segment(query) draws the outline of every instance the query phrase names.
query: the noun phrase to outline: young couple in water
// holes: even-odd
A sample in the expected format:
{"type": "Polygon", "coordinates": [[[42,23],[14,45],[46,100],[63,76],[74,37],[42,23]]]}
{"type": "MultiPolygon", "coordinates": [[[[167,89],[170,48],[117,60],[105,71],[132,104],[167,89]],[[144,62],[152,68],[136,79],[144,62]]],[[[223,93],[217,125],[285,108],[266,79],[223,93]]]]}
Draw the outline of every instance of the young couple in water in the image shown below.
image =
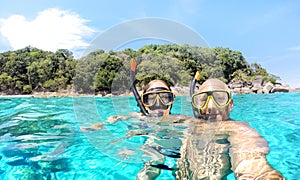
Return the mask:
{"type": "MultiPolygon", "coordinates": [[[[269,153],[268,144],[264,138],[256,131],[247,124],[249,123],[234,121],[230,120],[230,113],[233,108],[233,100],[227,85],[218,79],[207,79],[199,88],[197,92],[193,92],[192,97],[192,104],[195,118],[184,117],[183,115],[169,115],[175,97],[169,86],[164,81],[158,80],[153,80],[146,86],[141,98],[142,103],[150,116],[160,116],[164,119],[169,119],[176,123],[184,119],[187,127],[185,135],[182,141],[180,152],[180,157],[178,158],[176,168],[170,168],[177,179],[226,179],[226,176],[233,171],[236,179],[279,179],[284,179],[281,174],[270,166],[266,159],[266,155],[269,153]]],[[[149,164],[144,167],[138,175],[138,179],[155,179],[159,174],[159,167],[157,163],[161,163],[161,161],[155,161],[153,165],[149,164]]]]}
{"type": "MultiPolygon", "coordinates": [[[[135,87],[132,87],[138,103],[141,109],[141,113],[132,113],[130,117],[148,118],[149,117],[156,117],[162,120],[168,119],[174,123],[184,123],[187,128],[184,131],[184,138],[181,139],[180,150],[180,154],[176,157],[176,168],[170,167],[164,164],[165,159],[160,150],[164,148],[162,144],[160,146],[152,141],[147,141],[144,149],[146,153],[158,154],[156,160],[146,163],[144,167],[137,175],[137,179],[154,179],[159,176],[161,169],[171,170],[176,179],[226,179],[227,175],[233,172],[236,179],[242,180],[259,179],[268,179],[279,180],[284,178],[279,172],[271,167],[267,161],[266,156],[269,152],[268,144],[264,138],[256,131],[247,124],[249,123],[230,120],[230,113],[233,108],[233,100],[227,85],[218,79],[209,79],[204,82],[195,93],[194,91],[195,83],[195,77],[191,86],[192,107],[195,118],[189,117],[182,115],[171,115],[170,112],[175,99],[175,96],[170,87],[167,83],[161,80],[153,80],[147,84],[141,96],[137,94],[135,87]]],[[[107,122],[114,123],[119,120],[127,120],[129,117],[113,116],[108,119],[107,122]]],[[[100,129],[104,124],[99,124],[83,130],[93,130],[100,129]]]]}

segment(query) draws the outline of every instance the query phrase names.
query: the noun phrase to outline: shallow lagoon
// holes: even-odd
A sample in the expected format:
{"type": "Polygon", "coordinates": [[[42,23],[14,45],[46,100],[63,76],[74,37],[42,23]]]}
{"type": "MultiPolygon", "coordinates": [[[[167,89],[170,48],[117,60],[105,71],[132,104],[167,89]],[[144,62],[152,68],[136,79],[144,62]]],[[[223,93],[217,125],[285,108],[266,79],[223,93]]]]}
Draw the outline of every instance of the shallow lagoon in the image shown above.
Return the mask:
{"type": "MultiPolygon", "coordinates": [[[[0,146],[1,150],[0,157],[0,179],[101,179],[133,179],[143,165],[143,161],[138,151],[135,156],[127,156],[133,153],[130,149],[139,148],[144,141],[143,137],[133,138],[129,141],[119,141],[130,127],[130,123],[125,121],[106,126],[103,130],[83,133],[80,130],[80,126],[87,126],[105,120],[110,115],[125,115],[129,112],[139,110],[133,97],[95,98],[97,97],[73,98],[17,98],[1,97],[0,102],[0,146]],[[110,143],[114,140],[118,143],[110,143]]],[[[265,95],[234,95],[235,106],[231,115],[232,119],[246,121],[263,135],[269,143],[271,151],[267,157],[271,165],[282,173],[288,179],[298,179],[300,164],[300,150],[299,146],[300,140],[300,93],[276,93],[265,95]]],[[[171,114],[178,114],[193,115],[187,97],[177,97],[171,114]]],[[[161,176],[157,179],[171,179],[171,173],[163,170],[161,176]]],[[[172,159],[167,159],[169,164],[174,163],[172,159]]],[[[232,173],[227,179],[234,179],[232,173]]]]}

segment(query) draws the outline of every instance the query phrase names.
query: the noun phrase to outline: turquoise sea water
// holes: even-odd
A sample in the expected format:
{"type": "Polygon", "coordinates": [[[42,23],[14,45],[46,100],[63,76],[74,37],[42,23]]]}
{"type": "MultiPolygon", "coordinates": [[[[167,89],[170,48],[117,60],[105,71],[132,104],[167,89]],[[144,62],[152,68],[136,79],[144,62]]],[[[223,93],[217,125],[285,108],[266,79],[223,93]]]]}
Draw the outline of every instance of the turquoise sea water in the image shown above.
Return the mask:
{"type": "MultiPolygon", "coordinates": [[[[89,126],[105,120],[112,115],[125,115],[129,112],[138,110],[134,97],[97,98],[93,97],[77,98],[17,98],[1,97],[0,102],[0,179],[8,180],[23,179],[33,180],[40,179],[134,179],[136,175],[143,166],[143,161],[147,160],[139,150],[144,141],[143,137],[132,138],[129,142],[120,140],[131,127],[130,122],[123,121],[112,125],[108,125],[99,131],[83,132],[79,131],[81,126],[89,126]]],[[[230,118],[248,122],[254,128],[261,133],[269,143],[271,152],[267,157],[270,164],[279,171],[289,180],[299,179],[300,159],[300,93],[277,93],[266,95],[234,95],[235,106],[230,118]]],[[[175,114],[192,115],[188,97],[177,97],[171,113],[175,114]]],[[[163,171],[158,179],[173,179],[169,171],[163,171]]],[[[168,164],[174,163],[172,159],[167,159],[168,164]]],[[[234,179],[232,173],[227,179],[234,179]]]]}

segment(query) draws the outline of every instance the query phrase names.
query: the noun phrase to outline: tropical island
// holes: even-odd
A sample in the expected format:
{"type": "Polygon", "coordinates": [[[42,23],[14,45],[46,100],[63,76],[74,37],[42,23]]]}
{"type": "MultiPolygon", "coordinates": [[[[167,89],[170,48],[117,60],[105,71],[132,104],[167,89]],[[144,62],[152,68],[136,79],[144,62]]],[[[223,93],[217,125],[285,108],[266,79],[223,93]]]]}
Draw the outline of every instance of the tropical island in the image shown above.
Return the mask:
{"type": "Polygon", "coordinates": [[[288,85],[283,85],[279,83],[280,77],[270,73],[259,64],[255,63],[249,64],[241,52],[222,47],[206,48],[187,45],[177,45],[166,44],[162,45],[146,45],[137,50],[127,49],[116,52],[112,51],[106,52],[104,50],[98,49],[79,59],[75,59],[72,52],[66,49],[60,49],[55,52],[45,51],[30,46],[14,51],[8,51],[0,54],[0,95],[49,95],[53,94],[61,96],[85,95],[89,94],[105,96],[109,94],[111,95],[130,94],[129,73],[131,60],[136,59],[138,63],[138,72],[136,78],[137,86],[141,88],[150,80],[156,78],[163,79],[173,86],[179,94],[185,94],[191,80],[195,73],[199,70],[201,77],[198,83],[205,81],[209,77],[214,77],[219,78],[226,83],[236,93],[262,93],[285,92],[291,91],[288,85]]]}

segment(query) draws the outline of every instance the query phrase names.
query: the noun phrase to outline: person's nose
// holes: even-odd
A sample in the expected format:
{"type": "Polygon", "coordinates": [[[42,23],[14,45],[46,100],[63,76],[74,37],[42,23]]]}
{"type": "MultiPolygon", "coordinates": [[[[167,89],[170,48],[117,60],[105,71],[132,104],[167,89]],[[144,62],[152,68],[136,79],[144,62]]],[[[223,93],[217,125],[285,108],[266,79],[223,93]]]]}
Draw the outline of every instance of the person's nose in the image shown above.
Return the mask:
{"type": "Polygon", "coordinates": [[[213,100],[210,98],[207,105],[207,109],[206,114],[209,115],[211,114],[215,107],[214,106],[213,100]]]}
{"type": "Polygon", "coordinates": [[[161,100],[157,97],[156,96],[155,102],[152,107],[152,109],[161,109],[162,107],[161,100]]]}
{"type": "Polygon", "coordinates": [[[160,106],[161,104],[161,102],[159,101],[161,101],[159,97],[158,96],[156,97],[155,106],[160,106]]]}

